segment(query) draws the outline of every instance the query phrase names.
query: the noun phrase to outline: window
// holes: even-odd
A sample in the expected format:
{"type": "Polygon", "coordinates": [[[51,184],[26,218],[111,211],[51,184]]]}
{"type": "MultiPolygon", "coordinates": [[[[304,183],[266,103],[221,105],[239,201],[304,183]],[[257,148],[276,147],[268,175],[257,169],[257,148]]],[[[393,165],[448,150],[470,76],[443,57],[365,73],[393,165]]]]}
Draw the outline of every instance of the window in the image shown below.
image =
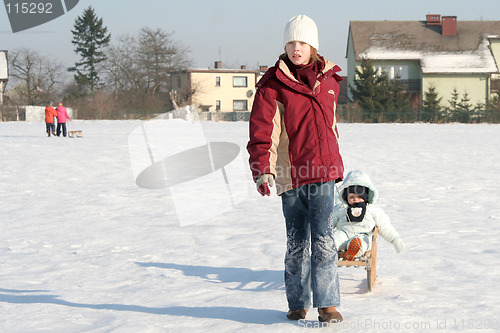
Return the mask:
{"type": "Polygon", "coordinates": [[[221,111],[221,100],[216,100],[216,111],[221,111]]]}
{"type": "Polygon", "coordinates": [[[221,85],[221,78],[220,76],[216,76],[215,79],[215,85],[216,87],[220,87],[221,85]]]}
{"type": "Polygon", "coordinates": [[[409,70],[408,66],[378,66],[376,68],[379,75],[383,72],[387,73],[389,79],[395,79],[397,75],[402,80],[408,80],[409,76],[409,70]]]}
{"type": "Polygon", "coordinates": [[[247,77],[243,76],[234,76],[233,79],[233,87],[247,87],[247,77]]]}
{"type": "Polygon", "coordinates": [[[248,109],[248,104],[247,100],[234,100],[233,103],[233,110],[236,111],[247,111],[248,109]]]}

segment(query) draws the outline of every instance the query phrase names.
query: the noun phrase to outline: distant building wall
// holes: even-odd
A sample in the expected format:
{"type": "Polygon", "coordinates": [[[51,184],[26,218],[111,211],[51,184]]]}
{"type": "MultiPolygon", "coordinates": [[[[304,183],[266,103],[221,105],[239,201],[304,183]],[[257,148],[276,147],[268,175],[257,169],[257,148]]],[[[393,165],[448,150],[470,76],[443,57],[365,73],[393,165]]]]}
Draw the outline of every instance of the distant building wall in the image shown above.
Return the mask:
{"type": "MultiPolygon", "coordinates": [[[[490,45],[493,56],[494,56],[497,68],[500,70],[500,39],[490,39],[490,45]]],[[[500,77],[497,72],[497,74],[494,74],[492,77],[496,79],[500,78],[500,77]]]]}
{"type": "Polygon", "coordinates": [[[253,104],[255,88],[255,84],[260,77],[260,72],[253,70],[246,70],[244,66],[239,70],[219,69],[220,64],[215,63],[217,68],[205,70],[201,69],[199,70],[195,69],[174,73],[171,78],[174,95],[178,97],[183,97],[187,95],[189,91],[195,91],[192,100],[199,110],[203,112],[245,112],[251,110],[253,104]]]}
{"type": "Polygon", "coordinates": [[[7,51],[0,51],[0,80],[8,80],[8,68],[7,55],[7,51]]]}
{"type": "MultiPolygon", "coordinates": [[[[26,106],[24,107],[25,111],[25,120],[27,121],[31,121],[35,122],[40,121],[45,121],[45,106],[26,106]]],[[[68,113],[73,120],[73,109],[71,108],[66,108],[68,113]]]]}
{"type": "Polygon", "coordinates": [[[5,81],[0,80],[0,105],[4,104],[3,103],[4,97],[4,93],[5,85],[6,85],[5,81]]]}
{"type": "Polygon", "coordinates": [[[342,70],[347,71],[347,96],[349,100],[353,100],[353,96],[350,89],[351,86],[354,86],[355,71],[355,67],[357,66],[355,58],[355,51],[353,46],[354,44],[352,39],[352,35],[350,32],[348,37],[347,52],[347,56],[346,54],[347,62],[347,68],[342,70]]]}
{"type": "MultiPolygon", "coordinates": [[[[255,89],[255,81],[256,77],[255,73],[231,73],[191,72],[191,82],[198,92],[195,96],[195,104],[204,106],[210,109],[205,111],[247,111],[251,109],[253,102],[253,92],[255,89]],[[246,109],[235,110],[234,105],[234,101],[246,101],[246,109]]],[[[239,108],[244,104],[240,104],[239,108]]]]}
{"type": "Polygon", "coordinates": [[[4,94],[5,87],[8,80],[8,66],[7,55],[7,51],[0,51],[0,104],[3,104],[4,94]]]}
{"type": "Polygon", "coordinates": [[[454,89],[459,93],[458,100],[459,103],[465,93],[467,93],[469,99],[469,103],[474,106],[479,103],[485,103],[488,93],[488,74],[472,74],[468,75],[464,74],[426,74],[423,79],[422,83],[423,93],[427,92],[430,86],[434,86],[439,97],[442,98],[441,103],[442,106],[449,106],[449,100],[451,100],[454,89]]]}
{"type": "Polygon", "coordinates": [[[377,60],[372,60],[373,67],[378,70],[384,70],[388,74],[390,79],[393,79],[396,75],[400,74],[400,79],[406,80],[411,79],[421,79],[421,73],[420,64],[418,60],[377,60]]]}

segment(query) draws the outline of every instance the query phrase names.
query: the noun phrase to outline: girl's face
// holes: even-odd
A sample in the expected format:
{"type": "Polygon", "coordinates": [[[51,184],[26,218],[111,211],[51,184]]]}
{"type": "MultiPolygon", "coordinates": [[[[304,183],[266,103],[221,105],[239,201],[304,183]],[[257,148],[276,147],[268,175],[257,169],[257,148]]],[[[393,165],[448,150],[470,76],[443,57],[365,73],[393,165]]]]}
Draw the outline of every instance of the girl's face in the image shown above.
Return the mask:
{"type": "Polygon", "coordinates": [[[362,197],[354,193],[348,193],[347,196],[347,200],[350,205],[353,205],[360,202],[362,202],[365,200],[362,197]]]}
{"type": "Polygon", "coordinates": [[[286,44],[285,49],[287,55],[291,62],[295,65],[305,65],[309,64],[311,56],[311,49],[310,45],[304,42],[296,41],[291,41],[286,44]]]}

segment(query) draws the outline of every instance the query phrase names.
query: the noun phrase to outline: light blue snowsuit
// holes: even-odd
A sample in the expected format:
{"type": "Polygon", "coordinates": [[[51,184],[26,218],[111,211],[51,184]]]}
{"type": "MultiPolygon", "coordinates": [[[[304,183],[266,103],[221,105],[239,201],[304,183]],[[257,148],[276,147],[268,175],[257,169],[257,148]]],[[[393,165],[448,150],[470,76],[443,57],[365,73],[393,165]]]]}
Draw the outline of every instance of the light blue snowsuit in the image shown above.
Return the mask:
{"type": "Polygon", "coordinates": [[[352,170],[346,177],[343,182],[339,187],[339,191],[341,204],[335,206],[333,214],[333,225],[336,229],[333,234],[334,240],[338,251],[346,250],[351,240],[357,236],[362,240],[362,249],[361,254],[371,248],[371,240],[374,227],[378,227],[380,236],[390,243],[401,237],[392,225],[388,216],[380,207],[374,205],[378,198],[378,192],[368,175],[362,171],[358,170],[352,170]],[[345,199],[344,192],[348,187],[354,185],[358,185],[368,187],[368,197],[366,209],[366,213],[363,220],[359,222],[349,222],[347,216],[347,210],[348,204],[345,199]]]}

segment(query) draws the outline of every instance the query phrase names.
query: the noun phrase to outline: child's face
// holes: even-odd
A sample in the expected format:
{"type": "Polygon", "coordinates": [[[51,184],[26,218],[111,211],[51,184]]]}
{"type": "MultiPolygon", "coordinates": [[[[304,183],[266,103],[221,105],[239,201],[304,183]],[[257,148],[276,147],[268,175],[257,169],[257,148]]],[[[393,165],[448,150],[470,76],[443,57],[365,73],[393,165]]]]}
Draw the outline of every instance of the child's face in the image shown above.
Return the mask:
{"type": "Polygon", "coordinates": [[[360,202],[364,202],[364,199],[358,195],[354,193],[348,193],[347,196],[347,200],[350,205],[353,205],[360,202]]]}
{"type": "Polygon", "coordinates": [[[285,47],[286,53],[288,57],[294,65],[305,65],[310,62],[311,54],[311,49],[310,45],[304,42],[296,41],[292,41],[287,43],[285,47]]]}

